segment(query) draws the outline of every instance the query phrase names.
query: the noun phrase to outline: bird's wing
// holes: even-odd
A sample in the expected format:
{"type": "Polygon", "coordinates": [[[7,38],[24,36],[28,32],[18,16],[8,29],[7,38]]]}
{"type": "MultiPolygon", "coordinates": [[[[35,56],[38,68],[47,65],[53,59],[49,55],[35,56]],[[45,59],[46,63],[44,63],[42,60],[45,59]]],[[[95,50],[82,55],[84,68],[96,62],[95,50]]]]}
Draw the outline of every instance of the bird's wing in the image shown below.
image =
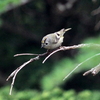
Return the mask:
{"type": "Polygon", "coordinates": [[[59,39],[55,34],[55,40],[52,41],[53,44],[55,44],[59,41],[60,37],[59,39]]]}

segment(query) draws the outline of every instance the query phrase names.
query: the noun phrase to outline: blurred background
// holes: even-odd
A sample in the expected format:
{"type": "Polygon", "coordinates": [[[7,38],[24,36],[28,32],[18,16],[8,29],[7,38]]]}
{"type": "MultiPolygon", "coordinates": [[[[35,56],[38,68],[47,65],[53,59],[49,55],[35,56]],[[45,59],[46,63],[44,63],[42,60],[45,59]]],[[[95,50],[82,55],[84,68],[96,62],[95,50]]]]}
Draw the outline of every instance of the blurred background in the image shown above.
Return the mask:
{"type": "Polygon", "coordinates": [[[1,0],[0,3],[0,100],[100,100],[100,74],[94,76],[90,75],[83,77],[83,73],[88,70],[96,66],[100,61],[100,57],[98,56],[90,60],[83,64],[63,82],[63,78],[73,69],[80,63],[90,57],[100,52],[100,48],[83,48],[74,50],[62,51],[55,54],[51,57],[43,64],[41,63],[45,57],[37,61],[31,63],[23,68],[18,74],[16,78],[11,97],[9,93],[11,81],[6,82],[6,79],[10,73],[25,62],[34,57],[35,56],[26,56],[14,57],[12,56],[18,53],[43,53],[47,51],[41,47],[41,40],[44,35],[54,32],[58,31],[63,28],[72,28],[72,30],[68,31],[65,35],[63,46],[69,46],[76,45],[82,43],[91,43],[100,44],[100,0],[1,0]]]}

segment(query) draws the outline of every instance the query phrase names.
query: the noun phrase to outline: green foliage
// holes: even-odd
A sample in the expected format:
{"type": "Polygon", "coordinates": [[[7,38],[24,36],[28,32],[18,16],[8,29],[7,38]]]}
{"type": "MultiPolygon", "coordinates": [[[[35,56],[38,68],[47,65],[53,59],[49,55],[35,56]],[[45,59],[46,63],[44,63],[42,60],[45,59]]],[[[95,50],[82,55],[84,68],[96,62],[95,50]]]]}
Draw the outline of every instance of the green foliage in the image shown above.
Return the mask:
{"type": "Polygon", "coordinates": [[[90,92],[92,91],[86,90],[81,92],[80,92],[77,97],[77,100],[92,100],[92,95],[94,95],[90,92]]]}
{"type": "Polygon", "coordinates": [[[9,87],[5,87],[1,89],[0,90],[0,100],[100,100],[100,94],[99,96],[100,91],[95,91],[85,90],[81,92],[78,93],[73,90],[71,90],[65,91],[59,88],[56,88],[50,91],[41,91],[41,92],[34,90],[17,91],[16,92],[14,91],[12,95],[8,95],[9,89],[9,87]]]}
{"type": "Polygon", "coordinates": [[[9,93],[9,87],[3,87],[5,88],[0,88],[0,100],[14,100],[14,96],[11,96],[7,93],[9,93]]]}
{"type": "Polygon", "coordinates": [[[74,63],[71,59],[67,58],[65,59],[64,59],[61,61],[55,64],[54,67],[53,71],[44,77],[41,83],[42,84],[42,88],[48,90],[49,88],[49,90],[54,88],[55,87],[60,85],[64,83],[63,78],[66,76],[67,72],[68,74],[71,69],[72,71],[72,67],[70,67],[74,65],[74,63]]]}
{"type": "MultiPolygon", "coordinates": [[[[45,91],[45,89],[48,90],[52,89],[57,86],[61,86],[59,85],[64,84],[65,81],[63,81],[63,78],[80,63],[92,56],[98,53],[100,53],[100,47],[94,46],[89,47],[81,48],[79,52],[76,56],[74,60],[67,58],[65,58],[59,62],[59,61],[55,63],[53,71],[47,75],[43,78],[41,83],[42,85],[42,87],[45,91]]],[[[69,78],[70,79],[75,76],[76,73],[78,73],[82,72],[86,70],[88,70],[94,67],[98,64],[99,64],[100,60],[100,56],[96,56],[98,57],[95,57],[88,61],[84,63],[71,74],[66,80],[67,82],[69,78]]],[[[92,38],[88,39],[83,43],[91,43],[100,44],[100,37],[96,38],[92,38]]]]}
{"type": "Polygon", "coordinates": [[[68,90],[70,91],[65,91],[63,94],[63,98],[64,96],[65,100],[69,98],[69,100],[75,100],[75,98],[76,92],[73,90],[68,90]]]}
{"type": "Polygon", "coordinates": [[[20,2],[20,0],[0,0],[0,13],[1,13],[7,10],[12,6],[18,5],[20,2]]]}

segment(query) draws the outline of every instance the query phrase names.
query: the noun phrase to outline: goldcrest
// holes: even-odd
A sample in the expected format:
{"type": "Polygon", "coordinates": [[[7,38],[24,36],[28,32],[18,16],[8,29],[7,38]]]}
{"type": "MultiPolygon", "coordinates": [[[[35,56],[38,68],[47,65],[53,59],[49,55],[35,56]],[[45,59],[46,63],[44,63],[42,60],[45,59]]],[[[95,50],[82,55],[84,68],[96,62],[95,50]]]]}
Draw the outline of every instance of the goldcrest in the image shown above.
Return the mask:
{"type": "Polygon", "coordinates": [[[65,28],[61,29],[60,31],[46,35],[47,36],[44,36],[41,42],[41,47],[42,47],[49,50],[50,49],[55,49],[61,46],[63,42],[64,37],[64,33],[67,31],[71,30],[71,28],[63,29],[65,28]]]}

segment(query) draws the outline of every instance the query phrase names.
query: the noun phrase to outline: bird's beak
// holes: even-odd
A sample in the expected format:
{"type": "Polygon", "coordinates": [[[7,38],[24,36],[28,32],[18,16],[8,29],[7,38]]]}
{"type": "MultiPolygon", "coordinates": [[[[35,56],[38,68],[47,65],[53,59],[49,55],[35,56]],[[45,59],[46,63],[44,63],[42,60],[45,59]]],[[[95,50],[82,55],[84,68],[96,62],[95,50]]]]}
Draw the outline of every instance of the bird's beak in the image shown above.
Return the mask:
{"type": "Polygon", "coordinates": [[[71,28],[67,28],[66,30],[65,28],[65,32],[71,30],[71,28]]]}

